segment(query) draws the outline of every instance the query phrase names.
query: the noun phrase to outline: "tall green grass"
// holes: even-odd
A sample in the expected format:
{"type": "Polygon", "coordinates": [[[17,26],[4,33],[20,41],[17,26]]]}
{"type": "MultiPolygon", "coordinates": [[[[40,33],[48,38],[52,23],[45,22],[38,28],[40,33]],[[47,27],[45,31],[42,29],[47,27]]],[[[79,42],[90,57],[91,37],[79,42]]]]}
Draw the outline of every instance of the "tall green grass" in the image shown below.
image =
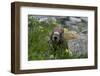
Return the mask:
{"type": "Polygon", "coordinates": [[[41,60],[48,59],[46,57],[47,55],[46,54],[48,50],[48,42],[50,34],[51,30],[52,32],[53,27],[57,26],[56,25],[56,23],[52,21],[44,22],[40,22],[35,18],[29,17],[28,21],[29,19],[28,23],[29,21],[28,28],[28,59],[31,60],[41,60]]]}

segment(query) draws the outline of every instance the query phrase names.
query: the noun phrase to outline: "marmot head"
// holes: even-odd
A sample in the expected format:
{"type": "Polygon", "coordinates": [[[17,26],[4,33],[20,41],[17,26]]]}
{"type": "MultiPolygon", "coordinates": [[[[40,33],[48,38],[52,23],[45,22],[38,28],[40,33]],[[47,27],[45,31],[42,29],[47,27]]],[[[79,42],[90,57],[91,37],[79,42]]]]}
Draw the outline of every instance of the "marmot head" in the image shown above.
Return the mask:
{"type": "Polygon", "coordinates": [[[59,27],[55,27],[52,32],[51,39],[52,41],[57,42],[61,41],[62,40],[64,31],[63,28],[59,27]]]}

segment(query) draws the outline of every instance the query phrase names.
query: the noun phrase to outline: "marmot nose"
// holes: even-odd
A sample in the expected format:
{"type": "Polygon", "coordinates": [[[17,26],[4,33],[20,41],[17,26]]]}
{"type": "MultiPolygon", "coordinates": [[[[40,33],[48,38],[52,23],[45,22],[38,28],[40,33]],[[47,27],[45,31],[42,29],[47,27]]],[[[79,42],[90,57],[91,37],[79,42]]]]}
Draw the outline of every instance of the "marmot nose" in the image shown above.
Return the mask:
{"type": "Polygon", "coordinates": [[[54,37],[54,40],[57,40],[57,37],[54,37]]]}

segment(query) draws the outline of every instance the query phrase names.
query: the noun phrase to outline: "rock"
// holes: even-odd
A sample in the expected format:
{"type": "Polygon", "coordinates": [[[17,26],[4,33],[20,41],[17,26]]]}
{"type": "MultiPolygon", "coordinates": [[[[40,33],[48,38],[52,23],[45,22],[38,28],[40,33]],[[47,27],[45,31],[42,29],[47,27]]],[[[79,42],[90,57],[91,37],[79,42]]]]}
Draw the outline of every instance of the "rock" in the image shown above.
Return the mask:
{"type": "Polygon", "coordinates": [[[76,23],[81,22],[81,18],[74,17],[70,17],[70,21],[73,23],[76,23]]]}
{"type": "Polygon", "coordinates": [[[39,22],[47,21],[49,19],[47,18],[43,17],[45,18],[41,18],[40,17],[39,22]]]}
{"type": "Polygon", "coordinates": [[[86,17],[81,17],[82,22],[86,22],[87,23],[88,22],[88,18],[86,17]]]}
{"type": "Polygon", "coordinates": [[[69,31],[65,32],[64,30],[64,39],[67,40],[78,39],[79,37],[79,35],[74,31],[69,31]]]}
{"type": "Polygon", "coordinates": [[[69,40],[68,42],[68,46],[71,52],[75,55],[80,55],[87,54],[88,50],[87,52],[87,44],[88,44],[86,40],[82,39],[77,39],[73,40],[69,40]]]}

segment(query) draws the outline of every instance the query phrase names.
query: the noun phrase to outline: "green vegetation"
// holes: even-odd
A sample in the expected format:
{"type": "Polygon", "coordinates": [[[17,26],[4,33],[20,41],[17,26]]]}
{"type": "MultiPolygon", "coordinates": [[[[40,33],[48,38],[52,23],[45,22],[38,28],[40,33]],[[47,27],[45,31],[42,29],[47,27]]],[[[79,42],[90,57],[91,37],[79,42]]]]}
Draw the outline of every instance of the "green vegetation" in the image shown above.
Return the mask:
{"type": "Polygon", "coordinates": [[[51,21],[47,22],[49,23],[43,22],[39,22],[37,19],[33,18],[30,16],[28,20],[29,20],[28,29],[28,59],[31,60],[41,60],[46,59],[46,55],[45,55],[48,50],[48,41],[50,32],[53,28],[54,27],[56,26],[56,23],[51,21]]]}

